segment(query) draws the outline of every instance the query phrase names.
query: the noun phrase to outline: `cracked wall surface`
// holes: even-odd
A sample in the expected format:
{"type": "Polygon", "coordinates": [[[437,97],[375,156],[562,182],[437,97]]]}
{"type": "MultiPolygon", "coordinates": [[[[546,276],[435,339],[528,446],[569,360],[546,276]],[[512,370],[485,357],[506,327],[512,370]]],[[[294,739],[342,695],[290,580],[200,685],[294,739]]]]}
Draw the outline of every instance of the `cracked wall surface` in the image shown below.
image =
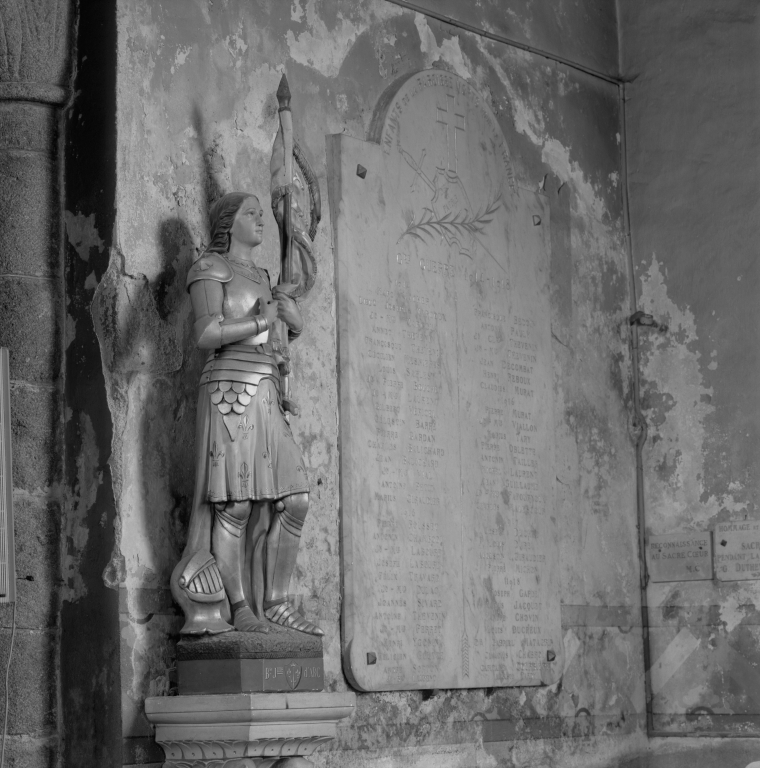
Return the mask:
{"type": "MultiPolygon", "coordinates": [[[[291,592],[324,629],[326,690],[346,690],[340,659],[340,565],[335,297],[330,215],[326,197],[325,135],[343,132],[364,139],[379,95],[398,76],[426,67],[447,68],[471,82],[496,114],[514,160],[518,184],[545,192],[551,204],[551,262],[558,519],[561,532],[562,616],[567,664],[562,682],[553,687],[361,694],[353,721],[341,728],[334,744],[316,755],[317,765],[553,766],[602,765],[642,747],[642,653],[638,598],[633,451],[627,431],[630,375],[625,320],[628,314],[628,277],[622,223],[618,98],[616,87],[549,61],[379,0],[296,0],[291,1],[118,0],[116,215],[107,269],[97,272],[92,311],[113,429],[111,468],[116,508],[116,543],[104,578],[119,594],[123,763],[152,764],[161,760],[143,713],[143,698],[172,691],[174,650],[181,619],[168,591],[169,576],[182,550],[193,486],[195,399],[203,355],[194,349],[184,277],[207,239],[207,203],[222,191],[249,188],[268,200],[269,158],[278,120],[275,93],[282,71],[287,71],[292,93],[296,134],[317,173],[323,193],[324,216],[316,244],[319,274],[316,287],[302,305],[307,330],[295,345],[295,395],[302,409],[292,431],[303,452],[313,492],[291,592]]],[[[588,60],[605,67],[616,60],[611,10],[599,16],[595,4],[516,4],[505,19],[493,2],[447,2],[446,12],[575,55],[580,34],[588,60]]],[[[269,217],[258,263],[277,275],[276,227],[269,217]]],[[[76,218],[72,243],[99,245],[76,218]]]]}
{"type": "MultiPolygon", "coordinates": [[[[756,3],[736,0],[716,4],[700,0],[685,5],[667,0],[659,3],[621,3],[624,75],[634,81],[626,87],[632,229],[640,308],[669,326],[669,333],[644,336],[642,351],[642,402],[649,425],[649,439],[645,448],[646,517],[648,534],[714,530],[717,523],[758,519],[760,398],[756,384],[760,370],[756,315],[758,276],[760,110],[758,106],[760,14],[756,3]]],[[[756,581],[698,581],[650,585],[649,593],[653,630],[652,659],[667,658],[667,674],[654,680],[655,728],[673,733],[722,733],[760,736],[760,652],[757,608],[760,592],[756,581]]]]}

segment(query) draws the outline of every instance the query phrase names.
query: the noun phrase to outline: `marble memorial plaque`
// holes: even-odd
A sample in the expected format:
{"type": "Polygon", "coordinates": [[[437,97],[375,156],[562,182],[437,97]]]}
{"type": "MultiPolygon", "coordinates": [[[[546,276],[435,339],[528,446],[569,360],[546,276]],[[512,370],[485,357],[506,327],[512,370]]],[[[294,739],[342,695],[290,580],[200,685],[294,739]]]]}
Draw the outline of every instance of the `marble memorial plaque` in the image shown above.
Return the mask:
{"type": "Polygon", "coordinates": [[[760,579],[760,522],[749,520],[717,524],[715,528],[715,574],[717,579],[725,581],[760,579]]]}
{"type": "Polygon", "coordinates": [[[343,645],[346,674],[360,690],[377,690],[535,685],[560,679],[563,651],[560,624],[558,550],[554,503],[553,408],[549,292],[549,206],[543,196],[516,186],[508,149],[496,119],[476,91],[462,79],[445,71],[427,70],[411,76],[382,98],[367,142],[343,135],[328,137],[330,200],[334,228],[339,332],[342,540],[344,589],[343,645]]]}
{"type": "Polygon", "coordinates": [[[709,532],[683,532],[649,537],[647,544],[647,554],[648,570],[651,581],[662,582],[712,579],[712,553],[711,536],[709,532]]]}

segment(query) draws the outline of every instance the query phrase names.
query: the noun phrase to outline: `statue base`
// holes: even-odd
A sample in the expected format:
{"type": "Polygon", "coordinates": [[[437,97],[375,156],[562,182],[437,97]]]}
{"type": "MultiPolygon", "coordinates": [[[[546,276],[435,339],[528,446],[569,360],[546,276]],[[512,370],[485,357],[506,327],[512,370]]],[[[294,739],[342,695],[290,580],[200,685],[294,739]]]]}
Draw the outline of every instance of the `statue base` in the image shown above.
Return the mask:
{"type": "Polygon", "coordinates": [[[305,691],[323,691],[323,655],[321,638],[294,630],[272,625],[269,633],[231,632],[219,635],[182,638],[177,647],[178,688],[181,695],[305,691]]]}
{"type": "Polygon", "coordinates": [[[312,754],[315,749],[335,737],[338,723],[354,712],[356,697],[353,692],[341,693],[238,694],[154,697],[147,698],[145,704],[147,718],[156,727],[155,739],[165,752],[164,768],[299,768],[313,765],[304,757],[312,754]]]}

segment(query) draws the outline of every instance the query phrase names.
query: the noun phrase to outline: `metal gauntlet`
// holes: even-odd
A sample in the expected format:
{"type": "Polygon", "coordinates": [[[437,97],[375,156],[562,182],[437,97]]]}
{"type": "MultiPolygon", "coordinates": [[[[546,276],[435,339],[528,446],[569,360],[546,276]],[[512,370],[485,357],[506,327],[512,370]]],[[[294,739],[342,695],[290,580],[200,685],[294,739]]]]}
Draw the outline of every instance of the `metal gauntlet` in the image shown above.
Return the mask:
{"type": "Polygon", "coordinates": [[[232,320],[223,320],[220,325],[221,335],[221,344],[224,345],[241,341],[250,337],[254,337],[264,332],[269,329],[269,323],[267,319],[264,315],[258,315],[252,318],[244,318],[232,320]]]}
{"type": "Polygon", "coordinates": [[[264,315],[234,320],[225,320],[223,314],[212,316],[205,316],[197,320],[194,325],[194,330],[197,346],[202,349],[215,349],[227,344],[238,342],[258,335],[269,329],[269,323],[264,315]]]}

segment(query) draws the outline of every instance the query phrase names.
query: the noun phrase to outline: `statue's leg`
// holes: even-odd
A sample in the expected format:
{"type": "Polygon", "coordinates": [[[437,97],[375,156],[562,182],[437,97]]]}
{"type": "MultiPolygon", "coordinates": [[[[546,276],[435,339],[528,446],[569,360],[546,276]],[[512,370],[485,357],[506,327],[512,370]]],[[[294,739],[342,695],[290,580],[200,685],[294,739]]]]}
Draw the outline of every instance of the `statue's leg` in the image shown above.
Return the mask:
{"type": "Polygon", "coordinates": [[[266,584],[264,606],[266,616],[270,621],[308,633],[318,635],[325,634],[318,626],[304,619],[288,599],[288,587],[296,562],[301,533],[308,509],[308,493],[300,493],[285,497],[275,504],[275,516],[266,540],[266,584]]]}
{"type": "Polygon", "coordinates": [[[266,535],[271,525],[273,510],[272,501],[254,501],[252,507],[252,513],[247,527],[246,566],[245,573],[250,574],[251,588],[251,607],[256,618],[264,623],[265,562],[266,558],[265,548],[266,544],[266,535]]]}
{"type": "Polygon", "coordinates": [[[245,558],[245,540],[244,535],[251,512],[251,501],[219,503],[214,505],[215,517],[212,533],[212,548],[232,610],[234,627],[240,631],[268,631],[266,625],[255,618],[246,599],[243,584],[243,566],[245,558]]]}

